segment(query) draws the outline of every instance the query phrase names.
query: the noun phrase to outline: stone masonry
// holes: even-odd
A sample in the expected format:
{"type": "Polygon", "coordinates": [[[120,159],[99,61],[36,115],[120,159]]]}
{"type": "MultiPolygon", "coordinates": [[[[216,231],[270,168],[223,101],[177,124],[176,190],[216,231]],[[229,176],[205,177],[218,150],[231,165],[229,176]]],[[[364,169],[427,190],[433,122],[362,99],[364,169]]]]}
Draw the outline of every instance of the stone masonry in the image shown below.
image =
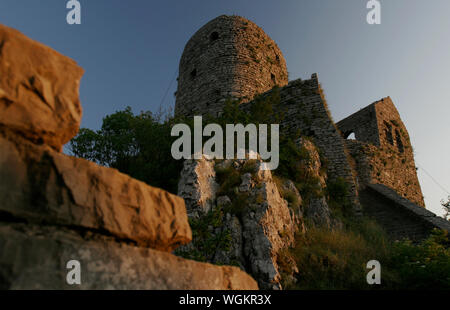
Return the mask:
{"type": "Polygon", "coordinates": [[[189,41],[186,46],[180,61],[175,114],[189,116],[210,114],[216,116],[222,109],[224,102],[227,98],[240,99],[244,102],[251,100],[255,95],[272,89],[275,85],[284,86],[288,81],[288,74],[284,58],[276,43],[260,28],[252,22],[242,17],[222,15],[211,21],[201,28],[189,41]]]}

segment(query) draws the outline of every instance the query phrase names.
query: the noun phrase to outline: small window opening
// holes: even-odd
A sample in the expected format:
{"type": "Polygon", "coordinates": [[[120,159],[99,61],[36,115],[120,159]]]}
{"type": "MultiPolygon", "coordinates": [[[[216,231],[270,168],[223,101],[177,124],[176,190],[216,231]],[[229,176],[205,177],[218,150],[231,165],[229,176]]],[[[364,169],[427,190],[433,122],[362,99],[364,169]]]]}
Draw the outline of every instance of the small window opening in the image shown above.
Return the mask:
{"type": "Polygon", "coordinates": [[[346,139],[349,140],[356,140],[356,137],[354,132],[350,132],[347,136],[346,139]]]}
{"type": "Polygon", "coordinates": [[[190,74],[191,78],[194,79],[197,75],[197,70],[195,69],[193,69],[190,74]]]}
{"type": "Polygon", "coordinates": [[[280,59],[279,55],[276,55],[276,59],[278,63],[280,60],[280,59]]]}
{"type": "Polygon", "coordinates": [[[396,131],[396,139],[397,147],[400,153],[403,153],[404,151],[404,147],[401,137],[400,133],[397,129],[396,131]]]}
{"type": "Polygon", "coordinates": [[[392,126],[385,121],[384,123],[385,125],[385,132],[386,138],[389,144],[394,145],[394,143],[392,131],[392,126]]]}
{"type": "Polygon", "coordinates": [[[271,79],[274,84],[276,84],[276,78],[274,74],[271,74],[271,79]]]}
{"type": "Polygon", "coordinates": [[[212,33],[211,33],[210,37],[210,41],[212,42],[218,39],[219,39],[219,34],[218,32],[214,32],[212,33]]]}

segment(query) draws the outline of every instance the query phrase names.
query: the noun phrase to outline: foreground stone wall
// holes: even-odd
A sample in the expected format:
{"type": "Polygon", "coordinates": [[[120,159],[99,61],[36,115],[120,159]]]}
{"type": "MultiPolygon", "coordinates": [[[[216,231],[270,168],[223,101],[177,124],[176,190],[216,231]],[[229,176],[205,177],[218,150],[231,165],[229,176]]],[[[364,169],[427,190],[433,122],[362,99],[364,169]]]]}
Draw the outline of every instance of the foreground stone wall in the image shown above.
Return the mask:
{"type": "Polygon", "coordinates": [[[189,116],[210,114],[215,116],[222,110],[226,98],[240,99],[244,102],[252,99],[255,95],[269,90],[276,85],[285,86],[288,81],[288,74],[284,58],[276,43],[259,27],[252,22],[242,17],[222,15],[209,22],[194,34],[187,44],[180,61],[175,111],[177,115],[189,116]]]}
{"type": "Polygon", "coordinates": [[[60,153],[61,146],[76,134],[81,116],[78,94],[78,86],[82,71],[73,61],[6,27],[0,25],[0,263],[0,289],[258,289],[257,283],[248,275],[236,267],[220,267],[179,258],[170,253],[179,246],[191,242],[192,236],[183,199],[133,179],[113,169],[99,166],[86,160],[74,158],[60,153]],[[69,286],[66,281],[67,270],[66,263],[74,259],[81,263],[81,286],[69,286]]]}

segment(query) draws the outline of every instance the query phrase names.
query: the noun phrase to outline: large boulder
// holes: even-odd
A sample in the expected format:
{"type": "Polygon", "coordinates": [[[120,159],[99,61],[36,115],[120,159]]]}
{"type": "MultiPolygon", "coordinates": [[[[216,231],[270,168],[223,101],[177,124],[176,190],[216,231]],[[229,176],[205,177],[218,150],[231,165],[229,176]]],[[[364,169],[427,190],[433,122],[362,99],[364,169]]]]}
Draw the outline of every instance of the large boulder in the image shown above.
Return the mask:
{"type": "Polygon", "coordinates": [[[85,230],[93,230],[112,235],[118,239],[132,241],[139,245],[165,251],[173,251],[177,246],[191,242],[191,232],[183,199],[160,189],[148,185],[110,168],[99,166],[86,160],[68,156],[55,151],[47,146],[39,146],[8,132],[0,132],[0,202],[0,212],[15,218],[37,223],[76,227],[85,230]]]}
{"type": "Polygon", "coordinates": [[[36,143],[44,143],[59,151],[78,131],[81,119],[82,113],[79,97],[79,84],[84,71],[74,61],[43,45],[25,36],[18,31],[0,24],[0,126],[8,127],[36,143]]]}
{"type": "Polygon", "coordinates": [[[214,160],[211,160],[204,157],[200,160],[193,160],[195,159],[185,160],[178,186],[178,195],[185,200],[188,213],[190,217],[197,218],[209,212],[216,197],[216,192],[218,188],[218,185],[215,180],[214,160]]]}
{"type": "Polygon", "coordinates": [[[16,223],[12,224],[0,223],[0,289],[117,289],[126,290],[130,289],[161,290],[253,290],[258,289],[256,282],[247,274],[235,267],[219,266],[187,260],[180,258],[168,253],[146,248],[141,248],[125,243],[119,243],[112,238],[89,235],[81,235],[78,231],[65,228],[59,228],[16,223]],[[68,272],[67,263],[73,260],[80,262],[81,285],[69,285],[66,280],[68,272]]]}

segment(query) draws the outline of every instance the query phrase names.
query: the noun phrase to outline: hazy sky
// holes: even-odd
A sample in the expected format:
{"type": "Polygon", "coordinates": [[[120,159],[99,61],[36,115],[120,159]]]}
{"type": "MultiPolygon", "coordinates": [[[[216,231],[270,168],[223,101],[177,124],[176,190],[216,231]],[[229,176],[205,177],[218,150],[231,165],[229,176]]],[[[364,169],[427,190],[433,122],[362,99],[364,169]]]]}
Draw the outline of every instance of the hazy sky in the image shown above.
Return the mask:
{"type": "Polygon", "coordinates": [[[69,26],[66,22],[66,0],[0,0],[0,23],[10,26],[76,60],[86,71],[82,81],[80,92],[84,112],[82,126],[98,130],[104,116],[130,105],[136,113],[142,110],[157,110],[169,86],[168,94],[163,102],[164,106],[173,106],[176,83],[174,79],[185,43],[202,25],[221,14],[237,14],[250,19],[263,28],[278,44],[286,58],[290,79],[307,78],[317,71],[336,122],[382,97],[391,96],[410,134],[415,152],[419,176],[427,208],[441,215],[443,211],[439,202],[449,195],[427,175],[425,170],[446,189],[450,190],[450,163],[447,157],[450,152],[450,124],[450,0],[382,0],[382,25],[367,25],[366,20],[366,0],[222,0],[171,0],[167,1],[135,0],[79,0],[82,6],[82,24],[69,26]]]}

